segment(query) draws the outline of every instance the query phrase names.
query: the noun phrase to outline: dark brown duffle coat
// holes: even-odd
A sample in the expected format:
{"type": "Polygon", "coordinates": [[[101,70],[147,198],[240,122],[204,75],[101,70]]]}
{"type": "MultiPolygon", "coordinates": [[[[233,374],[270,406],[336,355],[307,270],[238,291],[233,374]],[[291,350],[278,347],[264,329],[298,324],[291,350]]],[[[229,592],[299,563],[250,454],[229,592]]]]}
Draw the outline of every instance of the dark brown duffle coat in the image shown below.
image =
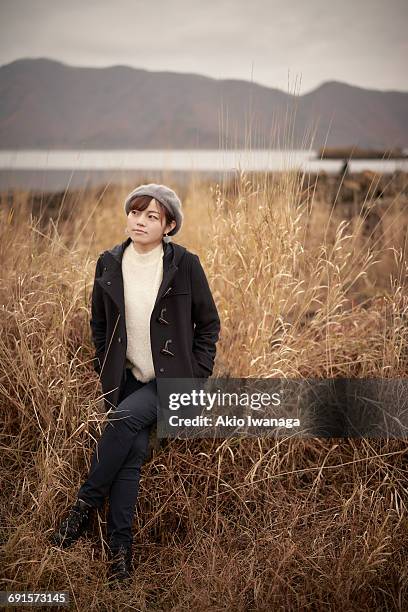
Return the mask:
{"type": "MultiPolygon", "coordinates": [[[[220,318],[206,276],[198,256],[179,244],[163,242],[163,277],[151,315],[150,324],[151,349],[158,389],[160,384],[160,378],[208,378],[212,375],[220,329],[220,318]]],[[[95,347],[94,368],[100,377],[106,410],[117,408],[121,389],[126,381],[126,361],[127,339],[122,268],[123,251],[131,242],[130,236],[122,243],[100,254],[97,262],[92,297],[90,326],[95,347]]]]}

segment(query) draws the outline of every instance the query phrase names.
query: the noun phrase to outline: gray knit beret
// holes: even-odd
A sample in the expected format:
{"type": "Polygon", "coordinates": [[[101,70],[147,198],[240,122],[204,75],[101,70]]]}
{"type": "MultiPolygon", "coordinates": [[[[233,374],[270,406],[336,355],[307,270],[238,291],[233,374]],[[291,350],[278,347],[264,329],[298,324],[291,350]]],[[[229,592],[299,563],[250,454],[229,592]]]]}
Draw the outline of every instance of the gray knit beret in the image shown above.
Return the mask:
{"type": "Polygon", "coordinates": [[[129,193],[126,198],[124,206],[126,215],[130,214],[129,213],[132,200],[137,196],[151,196],[161,203],[171,212],[175,219],[176,225],[172,230],[168,232],[168,235],[173,235],[177,233],[182,226],[183,218],[182,204],[179,198],[175,192],[166,185],[152,183],[150,184],[141,185],[129,193]]]}

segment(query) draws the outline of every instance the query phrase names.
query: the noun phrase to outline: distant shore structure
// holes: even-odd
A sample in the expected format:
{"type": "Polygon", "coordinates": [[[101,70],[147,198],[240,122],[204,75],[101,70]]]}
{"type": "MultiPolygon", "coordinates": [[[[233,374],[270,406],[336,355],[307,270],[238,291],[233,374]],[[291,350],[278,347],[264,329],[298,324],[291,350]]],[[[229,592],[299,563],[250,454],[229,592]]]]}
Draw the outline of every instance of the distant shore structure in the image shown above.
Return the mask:
{"type": "Polygon", "coordinates": [[[320,148],[317,153],[317,159],[343,159],[347,160],[354,159],[382,159],[386,160],[391,159],[408,159],[408,155],[403,152],[402,148],[384,149],[366,149],[355,147],[333,147],[329,148],[320,148]]]}

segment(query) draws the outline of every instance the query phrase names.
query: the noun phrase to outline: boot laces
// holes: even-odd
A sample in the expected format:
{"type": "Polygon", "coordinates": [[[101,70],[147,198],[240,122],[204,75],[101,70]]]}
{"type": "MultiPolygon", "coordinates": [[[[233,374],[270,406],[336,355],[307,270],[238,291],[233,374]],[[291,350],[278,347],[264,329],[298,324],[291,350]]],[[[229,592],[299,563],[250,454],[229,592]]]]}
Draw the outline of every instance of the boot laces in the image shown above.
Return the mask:
{"type": "Polygon", "coordinates": [[[113,570],[115,574],[127,574],[129,569],[128,564],[128,560],[129,554],[127,550],[124,546],[120,546],[117,550],[112,551],[113,561],[113,570]]]}
{"type": "Polygon", "coordinates": [[[77,530],[80,526],[82,522],[88,518],[88,511],[77,507],[73,507],[70,512],[67,518],[63,522],[63,530],[77,530]]]}

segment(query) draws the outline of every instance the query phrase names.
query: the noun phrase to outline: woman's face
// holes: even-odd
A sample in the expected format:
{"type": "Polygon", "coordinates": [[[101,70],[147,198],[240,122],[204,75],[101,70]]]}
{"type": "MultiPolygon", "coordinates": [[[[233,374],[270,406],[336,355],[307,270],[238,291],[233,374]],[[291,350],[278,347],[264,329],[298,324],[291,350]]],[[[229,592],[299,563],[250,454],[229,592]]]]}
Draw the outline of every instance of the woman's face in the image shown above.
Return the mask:
{"type": "Polygon", "coordinates": [[[154,244],[158,244],[162,239],[164,233],[170,231],[177,224],[173,220],[170,225],[166,226],[166,219],[164,213],[162,221],[160,215],[160,209],[158,204],[155,199],[152,199],[147,208],[143,211],[135,210],[131,210],[127,217],[127,227],[130,236],[135,243],[143,245],[154,244]]]}

